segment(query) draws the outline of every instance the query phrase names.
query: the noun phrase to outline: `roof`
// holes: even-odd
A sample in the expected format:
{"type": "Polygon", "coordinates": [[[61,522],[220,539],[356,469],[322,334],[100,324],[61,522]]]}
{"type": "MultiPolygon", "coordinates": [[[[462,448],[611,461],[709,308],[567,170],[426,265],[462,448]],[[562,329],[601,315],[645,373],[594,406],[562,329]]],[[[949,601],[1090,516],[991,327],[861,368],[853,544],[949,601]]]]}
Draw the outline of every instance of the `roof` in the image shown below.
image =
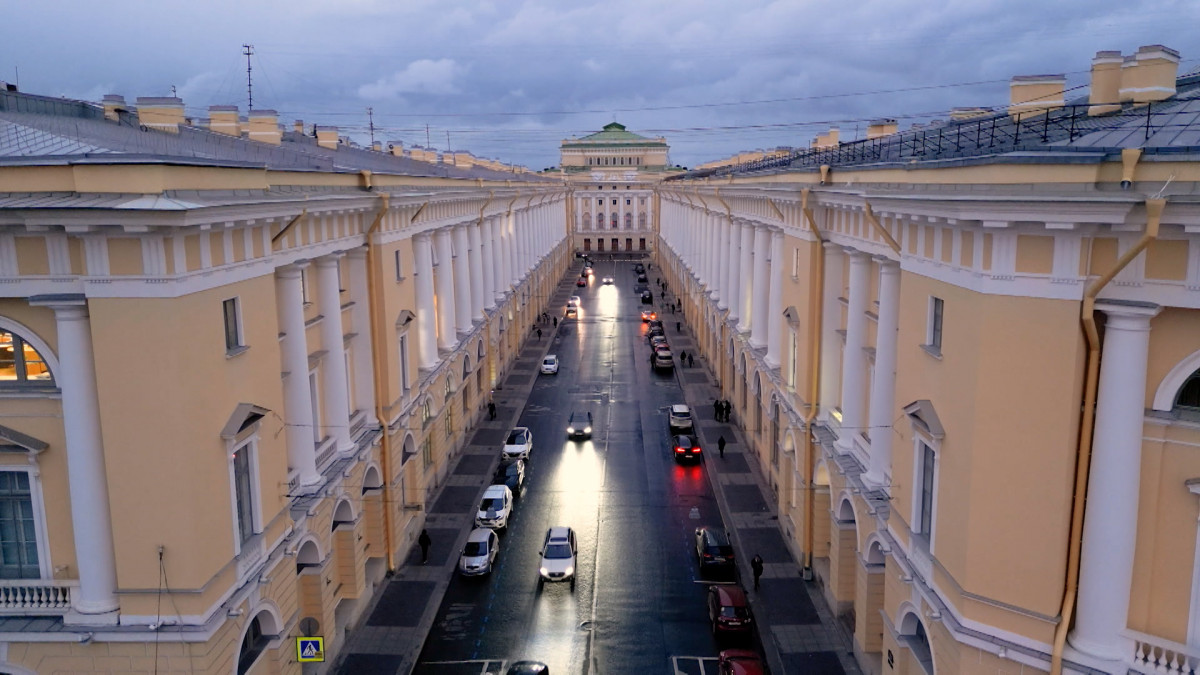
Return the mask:
{"type": "Polygon", "coordinates": [[[665,141],[661,139],[650,138],[628,131],[625,126],[615,122],[604,125],[602,131],[584,136],[578,139],[571,139],[563,141],[563,146],[594,145],[650,145],[666,147],[665,141]]]}
{"type": "Polygon", "coordinates": [[[988,163],[1096,163],[1116,159],[1124,148],[1142,148],[1145,157],[1200,158],[1200,74],[1192,73],[1176,80],[1176,94],[1167,100],[1145,104],[1122,103],[1119,109],[1107,114],[1090,116],[1088,99],[1082,96],[1047,114],[1034,112],[1011,117],[1006,109],[966,119],[942,122],[874,139],[846,142],[830,148],[797,150],[784,156],[690,172],[666,179],[819,170],[820,166],[880,168],[924,166],[949,166],[988,163]]]}

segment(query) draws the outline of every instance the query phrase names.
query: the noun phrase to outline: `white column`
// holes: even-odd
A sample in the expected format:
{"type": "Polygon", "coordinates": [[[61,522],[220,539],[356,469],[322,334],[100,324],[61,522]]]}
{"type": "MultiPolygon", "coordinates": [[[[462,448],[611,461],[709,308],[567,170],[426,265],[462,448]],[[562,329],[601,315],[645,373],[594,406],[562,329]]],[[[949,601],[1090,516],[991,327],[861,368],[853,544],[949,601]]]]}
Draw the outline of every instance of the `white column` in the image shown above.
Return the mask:
{"type": "Polygon", "coordinates": [[[721,250],[721,225],[718,216],[714,213],[709,213],[707,220],[709,221],[709,231],[708,235],[709,243],[709,272],[710,280],[708,288],[711,299],[719,304],[722,292],[721,277],[721,261],[723,257],[716,254],[721,250]]]}
{"type": "Polygon", "coordinates": [[[473,319],[484,319],[484,287],[482,261],[480,256],[481,248],[480,222],[473,222],[466,226],[468,238],[467,263],[471,301],[470,312],[473,319]]]}
{"type": "Polygon", "coordinates": [[[825,259],[823,281],[824,293],[821,299],[823,316],[819,396],[822,419],[828,421],[829,412],[840,405],[839,399],[840,383],[840,338],[837,332],[841,326],[841,304],[839,299],[842,291],[844,257],[841,247],[830,242],[823,242],[822,246],[825,259]]]}
{"type": "Polygon", "coordinates": [[[718,310],[732,309],[732,303],[736,294],[731,287],[732,268],[737,261],[736,251],[732,247],[734,242],[732,221],[726,216],[718,216],[720,249],[721,253],[718,258],[720,268],[718,304],[718,310]]]}
{"type": "Polygon", "coordinates": [[[1144,412],[1146,407],[1147,367],[1150,321],[1162,308],[1148,303],[1101,300],[1096,307],[1107,315],[1096,408],[1094,442],[1088,485],[1082,544],[1078,609],[1075,627],[1070,636],[1071,646],[1086,654],[1117,663],[1132,653],[1132,644],[1122,635],[1127,623],[1136,543],[1144,412]]]}
{"type": "Polygon", "coordinates": [[[315,467],[314,423],[309,384],[308,352],[303,305],[303,284],[301,272],[306,263],[278,268],[276,282],[279,324],[285,336],[281,344],[282,371],[287,374],[284,380],[284,395],[288,464],[298,475],[299,484],[306,487],[318,484],[322,480],[315,467]]]}
{"type": "Polygon", "coordinates": [[[503,253],[502,258],[504,265],[504,292],[507,293],[516,283],[518,278],[517,269],[517,255],[514,238],[514,226],[515,216],[514,212],[508,212],[500,224],[501,237],[503,244],[503,253]]]}
{"type": "Polygon", "coordinates": [[[448,228],[438,229],[434,236],[438,262],[435,271],[438,323],[438,345],[440,349],[452,349],[457,342],[455,299],[455,287],[453,273],[452,233],[448,228]]]}
{"type": "Polygon", "coordinates": [[[480,255],[482,265],[484,286],[483,291],[483,302],[485,309],[491,309],[496,306],[497,294],[496,271],[497,259],[497,249],[495,243],[495,217],[490,217],[482,221],[480,255]]]}
{"type": "Polygon", "coordinates": [[[850,261],[850,283],[845,346],[843,359],[841,408],[842,414],[842,429],[836,444],[840,453],[849,452],[854,446],[854,437],[863,431],[865,425],[864,404],[866,377],[866,365],[863,351],[866,331],[866,314],[870,285],[871,260],[867,254],[856,250],[847,250],[850,261]]]}
{"type": "Polygon", "coordinates": [[[891,463],[893,432],[892,426],[896,370],[898,320],[900,296],[900,269],[898,263],[887,258],[875,258],[879,265],[879,308],[875,354],[875,364],[870,396],[869,426],[870,450],[870,469],[863,477],[864,482],[879,487],[889,486],[888,476],[891,472],[891,463]]]}
{"type": "Polygon", "coordinates": [[[417,327],[419,332],[420,363],[422,368],[431,368],[436,366],[438,359],[437,336],[437,315],[435,311],[434,272],[432,262],[432,245],[430,233],[420,233],[413,237],[413,248],[415,260],[415,280],[417,327]]]}
{"type": "Polygon", "coordinates": [[[469,264],[469,236],[466,225],[458,225],[453,228],[453,241],[454,255],[453,259],[455,303],[456,314],[455,318],[456,328],[459,333],[469,333],[472,329],[472,319],[471,274],[469,264]]]}
{"type": "Polygon", "coordinates": [[[751,323],[751,331],[750,343],[753,349],[760,349],[766,347],[768,317],[767,306],[770,292],[769,255],[771,233],[765,225],[754,225],[753,275],[751,323]]]}
{"type": "Polygon", "coordinates": [[[738,293],[739,319],[737,326],[739,332],[750,332],[753,310],[752,298],[754,229],[749,221],[743,221],[741,229],[740,261],[738,293]]]}
{"type": "Polygon", "coordinates": [[[346,363],[340,292],[340,283],[338,261],[342,254],[331,254],[315,260],[320,313],[324,316],[320,324],[321,344],[326,353],[322,366],[324,378],[320,381],[324,409],[325,433],[334,439],[334,446],[342,453],[351,453],[357,448],[350,436],[349,385],[346,363]]]}
{"type": "Polygon", "coordinates": [[[784,236],[782,230],[774,230],[771,236],[771,244],[769,288],[769,296],[767,306],[768,317],[767,324],[767,350],[766,361],[769,367],[776,368],[780,366],[782,299],[782,279],[785,272],[784,267],[783,248],[784,236]]]}
{"type": "Polygon", "coordinates": [[[354,303],[351,313],[353,325],[352,330],[356,335],[353,341],[352,352],[352,363],[355,405],[357,409],[363,410],[369,423],[378,422],[375,418],[375,404],[372,344],[374,337],[371,330],[368,285],[368,272],[366,263],[367,247],[360,247],[348,251],[347,257],[350,298],[354,303]]]}
{"type": "Polygon", "coordinates": [[[83,295],[33,297],[29,304],[54,309],[58,339],[59,368],[53,374],[61,392],[62,410],[73,535],[80,587],[73,603],[71,622],[100,625],[117,623],[116,570],[107,478],[99,408],[94,355],[87,301],[83,295]]]}

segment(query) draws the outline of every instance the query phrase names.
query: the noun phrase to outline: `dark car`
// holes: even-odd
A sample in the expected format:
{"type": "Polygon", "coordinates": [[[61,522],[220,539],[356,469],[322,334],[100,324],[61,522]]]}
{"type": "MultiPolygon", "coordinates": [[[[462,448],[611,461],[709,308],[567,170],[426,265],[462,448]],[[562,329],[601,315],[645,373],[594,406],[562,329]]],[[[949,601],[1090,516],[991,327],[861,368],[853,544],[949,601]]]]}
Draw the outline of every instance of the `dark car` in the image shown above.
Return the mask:
{"type": "Polygon", "coordinates": [[[651,291],[646,290],[641,292],[641,303],[646,304],[651,304],[653,301],[653,296],[651,291]]]}
{"type": "Polygon", "coordinates": [[[525,462],[521,459],[504,459],[500,463],[493,477],[492,484],[497,485],[508,485],[514,496],[518,495],[525,479],[525,462]]]}
{"type": "Polygon", "coordinates": [[[568,436],[572,438],[590,438],[592,434],[592,425],[593,419],[590,411],[573,411],[569,417],[567,429],[568,436]]]}
{"type": "Polygon", "coordinates": [[[708,608],[710,623],[714,636],[749,636],[753,628],[753,620],[745,593],[741,588],[735,585],[723,585],[709,585],[708,596],[708,608]]]}
{"type": "Polygon", "coordinates": [[[644,274],[639,274],[637,278],[637,281],[641,283],[647,283],[648,279],[646,275],[644,274]]]}
{"type": "Polygon", "coordinates": [[[736,560],[734,551],[727,534],[724,530],[706,527],[700,527],[695,530],[695,547],[701,574],[719,572],[731,577],[736,571],[736,560]]]}
{"type": "Polygon", "coordinates": [[[741,649],[729,649],[721,652],[718,658],[718,675],[764,675],[766,671],[764,663],[759,655],[752,651],[741,649]]]}
{"type": "Polygon", "coordinates": [[[646,267],[641,263],[634,263],[634,271],[640,274],[644,272],[646,267]]]}
{"type": "Polygon", "coordinates": [[[576,282],[576,286],[583,287],[587,286],[587,276],[581,276],[576,282]]]}
{"type": "Polygon", "coordinates": [[[693,460],[698,461],[702,459],[701,447],[696,437],[687,435],[677,435],[672,437],[672,454],[676,461],[686,461],[693,460]]]}
{"type": "Polygon", "coordinates": [[[535,661],[523,661],[514,662],[507,671],[507,675],[550,675],[550,671],[547,665],[543,663],[535,661]]]}

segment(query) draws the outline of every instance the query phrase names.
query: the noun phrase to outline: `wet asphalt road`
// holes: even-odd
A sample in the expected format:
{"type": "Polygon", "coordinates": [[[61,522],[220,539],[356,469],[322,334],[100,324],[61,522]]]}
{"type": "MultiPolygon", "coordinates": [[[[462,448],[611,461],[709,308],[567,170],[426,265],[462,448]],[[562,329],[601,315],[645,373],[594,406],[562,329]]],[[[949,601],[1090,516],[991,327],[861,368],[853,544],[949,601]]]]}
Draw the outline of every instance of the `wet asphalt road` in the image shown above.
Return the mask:
{"type": "Polygon", "coordinates": [[[414,673],[436,675],[495,672],[516,659],[535,659],[549,664],[552,673],[714,673],[719,646],[710,633],[705,602],[706,584],[701,580],[692,543],[696,526],[721,526],[721,518],[703,464],[679,466],[668,454],[667,407],[683,400],[675,375],[652,373],[631,262],[598,263],[595,279],[585,288],[571,287],[583,300],[579,319],[562,321],[549,351],[560,356],[560,374],[536,376],[533,392],[517,424],[531,428],[534,438],[525,488],[518,500],[507,532],[502,533],[496,569],[490,577],[470,580],[456,575],[444,597],[414,673]],[[560,524],[577,530],[579,554],[576,585],[547,583],[539,592],[537,569],[546,529],[560,524]],[[592,412],[595,422],[591,441],[569,441],[564,430],[572,409],[592,412]],[[615,277],[615,285],[601,285],[604,275],[615,277]]]}

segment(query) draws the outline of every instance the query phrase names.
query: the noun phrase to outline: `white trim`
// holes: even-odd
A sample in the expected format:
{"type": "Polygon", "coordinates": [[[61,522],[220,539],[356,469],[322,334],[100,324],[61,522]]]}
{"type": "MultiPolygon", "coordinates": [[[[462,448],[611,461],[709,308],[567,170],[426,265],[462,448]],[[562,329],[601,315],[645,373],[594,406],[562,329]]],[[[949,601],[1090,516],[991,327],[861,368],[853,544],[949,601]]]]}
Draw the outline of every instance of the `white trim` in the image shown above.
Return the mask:
{"type": "MultiPolygon", "coordinates": [[[[1190,647],[1200,647],[1200,519],[1198,519],[1194,557],[1193,561],[1192,584],[1189,609],[1189,617],[1186,644],[1190,647]]],[[[1200,496],[1200,483],[1189,483],[1187,487],[1192,494],[1200,496]]]]}
{"type": "Polygon", "coordinates": [[[1157,411],[1168,412],[1172,410],[1176,396],[1188,378],[1200,368],[1200,349],[1179,361],[1162,380],[1154,396],[1152,408],[1157,411]]]}
{"type": "Polygon", "coordinates": [[[249,436],[239,442],[227,441],[227,465],[229,478],[231,514],[233,528],[234,556],[239,556],[242,551],[243,543],[241,539],[238,512],[235,461],[234,457],[239,451],[248,450],[248,466],[250,474],[251,502],[251,524],[252,536],[247,540],[248,544],[257,536],[263,534],[262,499],[262,492],[259,481],[260,477],[258,451],[258,422],[249,436]]]}
{"type": "Polygon", "coordinates": [[[37,459],[35,455],[29,455],[29,465],[0,465],[0,472],[22,472],[27,474],[29,479],[31,505],[35,529],[35,536],[38,558],[40,579],[45,580],[55,579],[54,568],[51,561],[44,505],[44,495],[40,479],[40,468],[37,464],[37,459]]]}

